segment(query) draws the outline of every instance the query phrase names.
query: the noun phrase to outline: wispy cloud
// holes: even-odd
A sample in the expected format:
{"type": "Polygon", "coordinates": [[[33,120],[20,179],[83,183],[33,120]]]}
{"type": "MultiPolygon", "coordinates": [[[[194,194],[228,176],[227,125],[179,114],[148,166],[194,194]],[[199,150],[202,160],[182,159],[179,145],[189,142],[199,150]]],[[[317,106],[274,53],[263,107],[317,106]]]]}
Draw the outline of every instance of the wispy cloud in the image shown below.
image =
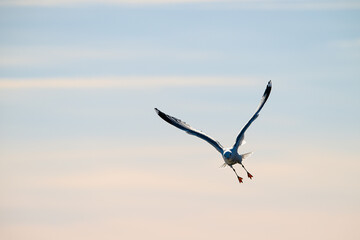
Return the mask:
{"type": "Polygon", "coordinates": [[[0,2],[2,3],[0,4],[22,5],[39,5],[46,6],[63,5],[86,4],[100,3],[105,4],[124,4],[128,5],[129,4],[133,5],[142,4],[140,5],[149,4],[153,4],[176,3],[188,3],[211,2],[215,2],[218,0],[4,0],[0,2]]]}
{"type": "Polygon", "coordinates": [[[353,38],[355,39],[341,40],[335,41],[330,43],[329,45],[334,47],[341,48],[347,48],[345,49],[352,48],[360,48],[360,38],[353,38]]]}
{"type": "Polygon", "coordinates": [[[261,79],[250,77],[231,77],[221,76],[217,77],[211,76],[191,76],[187,77],[181,76],[162,76],[142,77],[134,76],[132,77],[108,77],[86,78],[48,78],[38,79],[34,78],[28,79],[12,79],[0,78],[0,89],[18,89],[22,88],[43,89],[53,89],[58,88],[67,89],[96,88],[121,88],[125,89],[130,88],[144,88],[167,87],[198,86],[243,86],[256,85],[261,82],[261,79]]]}
{"type": "MultiPolygon", "coordinates": [[[[22,223],[4,223],[0,226],[0,230],[4,239],[13,239],[44,240],[49,238],[57,240],[64,239],[83,239],[92,240],[105,238],[109,240],[119,239],[119,235],[123,239],[172,239],[176,240],[185,239],[206,239],[211,240],[216,239],[229,238],[239,235],[239,221],[241,221],[241,237],[256,240],[260,239],[275,238],[280,240],[287,239],[323,239],[325,235],[329,240],[344,239],[357,239],[359,231],[356,225],[360,219],[357,215],[346,212],[336,214],[332,211],[324,212],[320,210],[276,209],[269,210],[257,209],[251,206],[244,205],[242,201],[236,202],[232,198],[232,204],[225,204],[209,199],[202,199],[202,205],[199,199],[195,199],[192,204],[185,205],[189,200],[176,199],[171,202],[166,202],[160,196],[157,204],[147,204],[147,198],[135,207],[127,207],[132,210],[132,214],[120,214],[118,209],[101,213],[94,213],[94,209],[89,207],[86,211],[80,211],[75,208],[65,210],[65,215],[70,210],[79,215],[78,221],[68,221],[61,224],[53,224],[48,222],[22,223]],[[152,216],[146,215],[150,207],[153,207],[152,216]],[[169,208],[169,205],[176,206],[177,211],[173,208],[169,208]],[[204,208],[209,206],[209,201],[211,204],[209,209],[204,208]],[[93,212],[92,216],[86,212],[93,212]]],[[[99,196],[93,196],[98,200],[96,207],[108,208],[99,196]]],[[[64,215],[53,209],[47,210],[57,217],[64,215]]],[[[125,206],[120,202],[114,202],[112,206],[125,206]]]]}
{"type": "Polygon", "coordinates": [[[161,49],[150,48],[140,49],[123,48],[107,49],[95,49],[77,46],[70,47],[48,46],[16,47],[11,46],[0,48],[0,67],[38,67],[55,66],[61,64],[74,64],[79,63],[85,60],[89,61],[102,61],[106,60],[111,61],[119,61],[123,60],[130,61],[145,60],[154,61],[154,59],[168,59],[184,61],[196,61],[212,59],[218,59],[222,57],[222,53],[207,51],[207,52],[195,50],[161,49]]]}
{"type": "MultiPolygon", "coordinates": [[[[83,59],[111,59],[116,57],[120,58],[126,54],[122,52],[117,52],[118,54],[116,56],[114,52],[102,50],[100,51],[88,49],[74,48],[50,47],[33,47],[4,47],[0,48],[0,67],[21,67],[25,66],[28,67],[39,66],[41,65],[42,67],[67,62],[76,62],[83,59]]],[[[130,58],[129,53],[124,57],[130,58]]]]}
{"type": "Polygon", "coordinates": [[[284,0],[286,1],[276,0],[257,0],[253,1],[247,0],[230,0],[226,1],[214,0],[1,0],[0,5],[37,6],[47,6],[72,5],[98,4],[115,5],[129,5],[133,6],[140,5],[149,5],[172,4],[187,4],[191,3],[195,4],[208,3],[213,4],[214,2],[216,6],[236,8],[255,9],[278,10],[324,10],[347,9],[360,9],[360,3],[357,1],[332,1],[334,0],[326,1],[312,1],[306,0],[298,1],[284,0]]]}
{"type": "Polygon", "coordinates": [[[271,0],[267,1],[258,1],[243,5],[242,7],[247,8],[253,9],[276,10],[335,10],[356,9],[360,9],[360,3],[353,1],[317,1],[319,2],[313,1],[309,1],[305,0],[301,1],[284,1],[271,0]]]}
{"type": "MultiPolygon", "coordinates": [[[[146,170],[140,167],[134,169],[129,168],[100,170],[94,171],[79,172],[74,174],[69,174],[57,176],[28,176],[23,178],[19,177],[7,186],[20,189],[30,189],[34,190],[38,189],[79,190],[85,191],[98,189],[99,190],[111,190],[120,189],[130,191],[136,189],[140,189],[144,190],[149,189],[170,191],[168,192],[176,191],[185,193],[218,194],[224,193],[231,194],[231,188],[226,188],[226,186],[222,186],[220,181],[218,187],[213,189],[214,183],[211,184],[207,183],[203,175],[196,176],[185,173],[157,170],[146,170]]],[[[13,203],[0,201],[0,207],[4,204],[10,205],[13,203]]]]}

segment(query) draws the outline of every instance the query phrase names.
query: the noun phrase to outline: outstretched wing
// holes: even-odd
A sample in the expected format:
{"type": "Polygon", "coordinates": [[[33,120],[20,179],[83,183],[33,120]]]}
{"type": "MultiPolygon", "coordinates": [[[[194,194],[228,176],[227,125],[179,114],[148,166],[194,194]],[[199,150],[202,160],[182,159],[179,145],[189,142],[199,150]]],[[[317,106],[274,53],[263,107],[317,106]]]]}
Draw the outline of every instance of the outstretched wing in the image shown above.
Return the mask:
{"type": "Polygon", "coordinates": [[[206,141],[212,145],[218,151],[222,154],[223,152],[223,146],[217,141],[211,137],[204,133],[199,130],[193,128],[189,125],[181,120],[166,114],[155,108],[156,113],[164,120],[174,126],[188,133],[189,134],[196,136],[206,141]]]}
{"type": "Polygon", "coordinates": [[[240,146],[245,142],[244,139],[245,132],[251,124],[259,115],[259,113],[263,107],[267,100],[270,94],[272,86],[271,80],[270,80],[267,85],[267,86],[263,95],[260,103],[255,113],[245,126],[243,128],[239,134],[236,139],[236,141],[233,147],[233,150],[237,150],[239,146],[240,146]]]}

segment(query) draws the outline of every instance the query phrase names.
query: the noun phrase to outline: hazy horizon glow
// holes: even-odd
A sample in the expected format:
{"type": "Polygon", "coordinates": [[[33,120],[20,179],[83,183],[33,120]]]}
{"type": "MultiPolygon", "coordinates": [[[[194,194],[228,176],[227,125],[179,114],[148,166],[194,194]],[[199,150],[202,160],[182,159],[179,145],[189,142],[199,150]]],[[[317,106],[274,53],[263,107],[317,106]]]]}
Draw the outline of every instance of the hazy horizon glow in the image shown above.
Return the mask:
{"type": "MultiPolygon", "coordinates": [[[[78,239],[180,239],[208,240],[229,238],[270,239],[305,239],[356,240],[360,238],[360,178],[359,171],[360,111],[359,81],[360,73],[360,18],[358,1],[225,1],[189,0],[91,1],[79,0],[29,1],[0,1],[0,145],[0,238],[16,240],[78,239]],[[241,153],[255,151],[244,164],[254,177],[239,184],[231,169],[221,168],[222,158],[212,146],[169,125],[155,114],[154,107],[183,120],[220,141],[223,146],[232,146],[238,133],[254,112],[269,79],[273,81],[273,90],[259,117],[248,130],[245,137],[247,143],[239,149],[241,153]]],[[[235,166],[240,176],[247,177],[241,167],[235,166]]]]}
{"type": "Polygon", "coordinates": [[[75,6],[75,7],[87,5],[103,5],[136,7],[147,6],[163,6],[161,5],[170,6],[188,6],[192,4],[197,5],[194,7],[206,8],[211,9],[215,8],[232,9],[242,9],[249,10],[253,9],[262,10],[339,10],[345,9],[349,10],[358,9],[360,8],[360,2],[353,0],[349,0],[340,2],[332,0],[323,0],[311,1],[307,0],[293,1],[269,0],[259,0],[255,1],[247,0],[228,0],[224,1],[216,0],[71,0],[3,0],[0,2],[0,6],[36,6],[47,7],[70,6],[75,6]],[[210,4],[206,6],[202,4],[210,4]]]}

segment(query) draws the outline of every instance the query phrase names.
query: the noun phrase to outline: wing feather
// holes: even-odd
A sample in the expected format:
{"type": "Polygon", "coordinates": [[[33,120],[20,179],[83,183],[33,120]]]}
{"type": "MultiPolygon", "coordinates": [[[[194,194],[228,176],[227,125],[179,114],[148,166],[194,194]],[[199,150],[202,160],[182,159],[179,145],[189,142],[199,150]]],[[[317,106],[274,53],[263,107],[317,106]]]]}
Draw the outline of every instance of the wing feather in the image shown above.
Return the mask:
{"type": "Polygon", "coordinates": [[[170,124],[188,133],[189,134],[196,136],[206,141],[214,147],[218,151],[222,154],[223,152],[223,146],[217,141],[208,135],[199,130],[196,129],[192,127],[185,122],[181,121],[181,120],[166,114],[155,108],[156,113],[164,120],[170,124]]]}
{"type": "Polygon", "coordinates": [[[267,100],[270,94],[272,87],[271,79],[268,83],[264,93],[262,97],[259,105],[255,113],[245,126],[244,126],[239,134],[236,139],[235,143],[233,147],[233,150],[237,150],[239,146],[241,146],[245,141],[244,142],[244,137],[245,133],[248,128],[252,123],[259,115],[259,113],[263,107],[267,100]]]}

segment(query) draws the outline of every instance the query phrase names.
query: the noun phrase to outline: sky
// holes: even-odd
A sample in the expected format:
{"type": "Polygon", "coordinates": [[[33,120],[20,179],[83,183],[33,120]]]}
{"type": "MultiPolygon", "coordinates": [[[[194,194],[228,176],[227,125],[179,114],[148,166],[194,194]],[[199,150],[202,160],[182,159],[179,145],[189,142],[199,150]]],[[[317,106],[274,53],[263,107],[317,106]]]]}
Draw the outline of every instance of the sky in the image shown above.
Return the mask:
{"type": "Polygon", "coordinates": [[[67,239],[86,240],[105,239],[223,239],[227,238],[270,239],[341,239],[354,240],[360,238],[360,161],[360,111],[360,1],[302,0],[219,1],[215,0],[47,0],[0,0],[0,238],[15,240],[67,239]],[[251,181],[240,166],[235,167],[245,183],[239,184],[231,168],[218,168],[224,160],[212,146],[169,125],[155,114],[155,107],[190,124],[220,141],[226,147],[232,146],[237,135],[253,114],[270,78],[273,84],[271,95],[257,119],[246,132],[246,144],[239,149],[240,153],[255,152],[243,163],[254,177],[251,181]]]}

